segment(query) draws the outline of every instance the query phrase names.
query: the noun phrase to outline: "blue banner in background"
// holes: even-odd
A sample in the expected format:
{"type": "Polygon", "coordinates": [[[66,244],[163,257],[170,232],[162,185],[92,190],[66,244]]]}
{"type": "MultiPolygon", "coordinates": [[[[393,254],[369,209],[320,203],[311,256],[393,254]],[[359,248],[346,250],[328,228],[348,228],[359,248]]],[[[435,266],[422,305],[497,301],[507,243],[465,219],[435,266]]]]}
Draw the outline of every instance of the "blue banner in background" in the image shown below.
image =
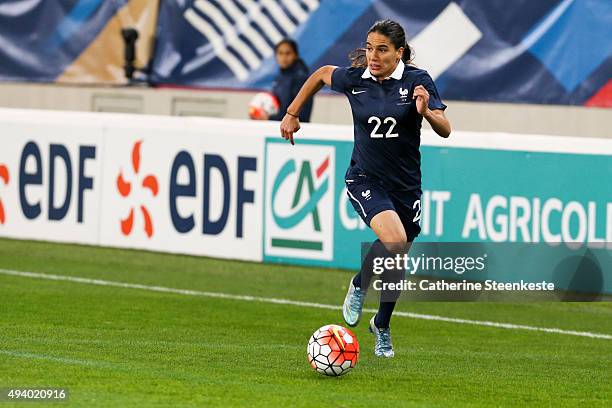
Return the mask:
{"type": "Polygon", "coordinates": [[[303,59],[312,70],[327,64],[345,66],[349,64],[347,54],[364,43],[368,28],[377,20],[391,17],[402,24],[416,53],[415,64],[429,71],[436,81],[444,99],[479,101],[612,106],[612,40],[612,2],[605,0],[518,0],[511,3],[499,0],[410,0],[406,1],[374,0],[344,0],[334,1],[300,0],[257,2],[238,0],[168,0],[161,3],[153,80],[156,84],[176,84],[201,87],[269,88],[277,71],[272,49],[280,38],[287,36],[297,39],[303,59]]]}
{"type": "Polygon", "coordinates": [[[489,102],[560,104],[612,107],[612,0],[517,0],[510,2],[499,0],[178,0],[151,1],[134,0],[4,0],[0,2],[0,81],[102,83],[123,83],[123,50],[120,29],[131,25],[140,29],[142,47],[155,29],[157,34],[154,56],[148,65],[150,46],[139,66],[152,66],[151,83],[155,85],[252,89],[269,89],[278,71],[274,56],[274,45],[285,37],[296,38],[303,58],[311,70],[327,64],[343,66],[349,65],[348,54],[364,43],[368,28],[377,20],[391,18],[402,24],[415,51],[414,64],[427,70],[435,80],[444,99],[489,102]],[[150,27],[144,30],[142,21],[150,18],[150,27]]]}

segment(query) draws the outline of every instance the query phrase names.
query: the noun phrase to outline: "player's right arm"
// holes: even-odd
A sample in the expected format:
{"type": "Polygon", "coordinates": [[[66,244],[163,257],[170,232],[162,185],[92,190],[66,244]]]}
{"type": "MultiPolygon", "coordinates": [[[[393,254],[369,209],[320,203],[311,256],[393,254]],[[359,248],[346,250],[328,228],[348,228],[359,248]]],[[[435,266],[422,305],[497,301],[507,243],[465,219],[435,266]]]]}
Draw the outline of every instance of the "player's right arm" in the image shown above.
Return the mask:
{"type": "Polygon", "coordinates": [[[280,125],[281,137],[288,140],[294,145],[293,134],[300,129],[299,118],[300,111],[309,99],[325,85],[331,86],[332,80],[332,74],[337,67],[328,65],[321,67],[311,74],[287,109],[287,112],[283,118],[280,125]]]}

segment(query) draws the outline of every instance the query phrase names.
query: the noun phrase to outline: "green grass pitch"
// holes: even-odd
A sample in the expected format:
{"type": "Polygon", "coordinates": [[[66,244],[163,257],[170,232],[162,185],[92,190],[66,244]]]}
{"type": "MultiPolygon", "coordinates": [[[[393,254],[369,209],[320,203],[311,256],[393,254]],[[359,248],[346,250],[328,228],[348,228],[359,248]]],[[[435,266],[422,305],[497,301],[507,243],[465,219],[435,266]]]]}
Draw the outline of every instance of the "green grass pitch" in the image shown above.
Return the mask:
{"type": "MultiPolygon", "coordinates": [[[[362,406],[612,406],[612,340],[524,330],[515,330],[395,316],[391,324],[397,358],[382,361],[373,356],[373,339],[367,331],[368,314],[354,331],[361,344],[361,357],[356,369],[341,378],[329,378],[316,374],[306,361],[306,345],[311,332],[327,323],[342,323],[341,311],[291,305],[156,292],[143,289],[111,287],[0,274],[0,388],[48,386],[70,389],[69,403],[56,406],[246,406],[250,407],[299,406],[355,407],[362,406]]],[[[341,305],[349,277],[347,271],[261,264],[135,251],[7,240],[0,240],[0,268],[5,269],[203,291],[277,298],[341,305]]],[[[398,304],[398,310],[441,316],[612,334],[612,304],[608,303],[423,303],[398,304]]]]}

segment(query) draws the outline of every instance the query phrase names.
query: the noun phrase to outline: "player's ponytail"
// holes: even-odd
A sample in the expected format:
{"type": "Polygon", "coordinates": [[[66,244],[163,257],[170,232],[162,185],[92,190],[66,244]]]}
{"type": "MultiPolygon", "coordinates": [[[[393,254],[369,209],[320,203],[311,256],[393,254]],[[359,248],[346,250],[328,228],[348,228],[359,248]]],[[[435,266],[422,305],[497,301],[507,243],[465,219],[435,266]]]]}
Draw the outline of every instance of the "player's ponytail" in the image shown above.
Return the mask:
{"type": "Polygon", "coordinates": [[[413,59],[414,55],[414,51],[413,50],[408,43],[405,43],[404,49],[401,60],[406,64],[412,64],[413,59]]]}
{"type": "Polygon", "coordinates": [[[358,48],[354,50],[348,56],[351,62],[351,67],[367,67],[366,51],[365,48],[358,48]]]}

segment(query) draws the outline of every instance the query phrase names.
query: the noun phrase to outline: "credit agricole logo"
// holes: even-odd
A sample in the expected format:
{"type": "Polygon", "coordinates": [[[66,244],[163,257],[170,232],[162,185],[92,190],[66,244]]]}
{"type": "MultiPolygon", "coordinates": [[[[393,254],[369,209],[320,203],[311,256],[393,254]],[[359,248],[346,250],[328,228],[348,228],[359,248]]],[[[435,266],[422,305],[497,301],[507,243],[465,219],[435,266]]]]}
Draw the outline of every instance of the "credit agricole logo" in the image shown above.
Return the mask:
{"type": "Polygon", "coordinates": [[[273,142],[266,145],[266,193],[265,216],[265,255],[283,257],[328,260],[333,258],[333,228],[335,147],[306,144],[293,145],[273,142]]]}

